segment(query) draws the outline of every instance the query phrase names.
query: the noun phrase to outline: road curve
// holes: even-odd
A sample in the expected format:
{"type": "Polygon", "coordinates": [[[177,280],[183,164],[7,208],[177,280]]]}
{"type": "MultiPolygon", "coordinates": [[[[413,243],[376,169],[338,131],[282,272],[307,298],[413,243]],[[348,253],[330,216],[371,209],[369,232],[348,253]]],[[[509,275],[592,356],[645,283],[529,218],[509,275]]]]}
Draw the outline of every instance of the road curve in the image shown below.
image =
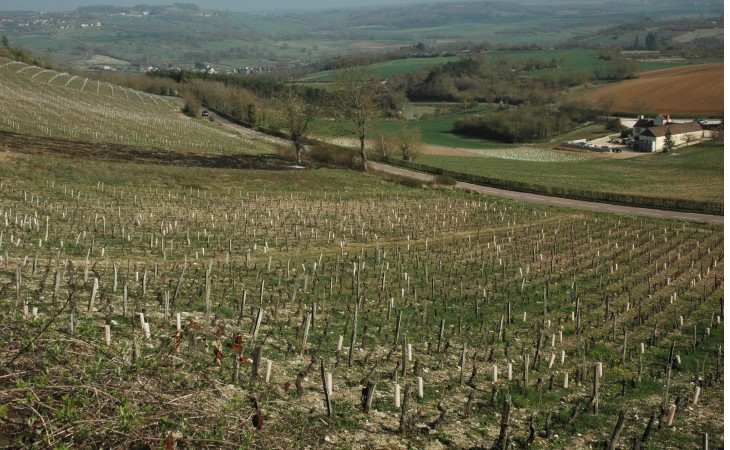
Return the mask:
{"type": "MultiPolygon", "coordinates": [[[[724,225],[724,216],[720,216],[653,209],[602,203],[578,200],[512,191],[463,182],[456,182],[456,188],[489,195],[538,204],[572,208],[591,211],[641,216],[706,223],[718,225],[724,225]]],[[[374,170],[395,175],[412,177],[425,181],[432,181],[435,176],[371,161],[368,166],[374,170]]]]}

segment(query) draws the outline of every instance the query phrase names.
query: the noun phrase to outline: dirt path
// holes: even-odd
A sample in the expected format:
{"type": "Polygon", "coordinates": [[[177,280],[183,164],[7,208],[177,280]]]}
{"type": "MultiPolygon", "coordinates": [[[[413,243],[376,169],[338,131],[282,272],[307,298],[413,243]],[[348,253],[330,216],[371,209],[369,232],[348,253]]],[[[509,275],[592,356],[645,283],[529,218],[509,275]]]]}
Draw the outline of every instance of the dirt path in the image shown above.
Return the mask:
{"type": "Polygon", "coordinates": [[[234,123],[210,111],[210,117],[213,117],[215,123],[219,124],[225,128],[230,130],[239,132],[240,134],[250,138],[261,140],[274,144],[284,145],[288,146],[291,145],[290,141],[263,133],[234,123]]]}
{"type": "MultiPolygon", "coordinates": [[[[712,224],[724,224],[724,217],[703,214],[669,211],[609,204],[561,198],[506,190],[457,181],[456,187],[460,189],[532,203],[572,208],[591,211],[643,216],[698,222],[704,222],[712,224]]],[[[434,177],[430,175],[384,164],[370,161],[369,167],[374,170],[401,176],[406,176],[430,182],[434,177]]]]}

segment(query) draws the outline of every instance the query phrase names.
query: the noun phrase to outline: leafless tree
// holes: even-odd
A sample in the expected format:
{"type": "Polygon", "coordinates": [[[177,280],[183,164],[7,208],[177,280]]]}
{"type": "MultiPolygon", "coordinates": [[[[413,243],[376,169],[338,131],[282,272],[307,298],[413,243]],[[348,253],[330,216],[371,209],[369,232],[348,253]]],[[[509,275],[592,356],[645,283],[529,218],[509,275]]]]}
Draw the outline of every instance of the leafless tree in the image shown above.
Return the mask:
{"type": "Polygon", "coordinates": [[[607,121],[615,106],[617,101],[615,96],[611,95],[606,95],[597,100],[597,106],[606,118],[607,121]]]}
{"type": "Polygon", "coordinates": [[[301,165],[301,154],[304,149],[304,144],[312,122],[318,112],[318,108],[314,105],[307,103],[298,92],[292,86],[287,86],[275,99],[276,107],[279,122],[286,130],[295,149],[297,163],[301,165]]]}
{"type": "Polygon", "coordinates": [[[342,69],[337,72],[337,85],[334,97],[333,109],[339,125],[343,131],[354,134],[359,142],[359,149],[362,170],[367,171],[367,154],[365,142],[367,135],[381,114],[378,99],[382,89],[382,79],[372,66],[359,66],[342,69]]]}

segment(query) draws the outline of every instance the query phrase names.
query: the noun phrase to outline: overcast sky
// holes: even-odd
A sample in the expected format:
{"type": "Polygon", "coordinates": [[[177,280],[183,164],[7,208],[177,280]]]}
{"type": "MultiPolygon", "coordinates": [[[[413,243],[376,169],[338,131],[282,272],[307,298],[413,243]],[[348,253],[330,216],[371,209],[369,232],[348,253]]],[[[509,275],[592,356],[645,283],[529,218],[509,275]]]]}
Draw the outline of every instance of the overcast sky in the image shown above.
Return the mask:
{"type": "MultiPolygon", "coordinates": [[[[156,5],[166,5],[174,3],[194,3],[205,9],[240,11],[271,11],[294,10],[298,11],[383,5],[397,5],[413,3],[431,3],[435,0],[268,0],[264,1],[256,0],[207,0],[203,1],[195,0],[118,0],[114,1],[106,0],[0,0],[0,11],[29,10],[68,10],[83,6],[98,5],[103,4],[121,6],[132,6],[141,4],[156,5]]],[[[456,0],[439,0],[443,2],[456,0]]]]}

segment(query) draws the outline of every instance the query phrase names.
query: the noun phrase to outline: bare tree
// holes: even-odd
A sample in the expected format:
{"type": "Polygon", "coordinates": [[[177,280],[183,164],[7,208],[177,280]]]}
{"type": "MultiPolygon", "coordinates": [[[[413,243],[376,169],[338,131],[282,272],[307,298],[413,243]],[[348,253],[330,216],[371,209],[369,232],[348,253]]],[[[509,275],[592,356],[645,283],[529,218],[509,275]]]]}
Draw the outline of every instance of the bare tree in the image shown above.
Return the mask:
{"type": "Polygon", "coordinates": [[[342,130],[354,134],[359,142],[359,149],[362,170],[367,171],[367,156],[365,142],[367,135],[380,116],[380,109],[378,100],[382,87],[382,79],[372,66],[359,66],[342,69],[337,72],[337,86],[334,98],[334,113],[342,130]]]}
{"type": "Polygon", "coordinates": [[[606,118],[607,121],[616,104],[617,100],[615,96],[610,94],[602,97],[597,101],[597,106],[606,118]]]}
{"type": "Polygon", "coordinates": [[[649,101],[642,97],[640,97],[633,103],[632,107],[640,117],[644,115],[647,114],[651,107],[651,105],[649,101]]]}
{"type": "Polygon", "coordinates": [[[280,124],[286,129],[295,149],[297,163],[301,165],[301,156],[309,129],[312,122],[318,112],[318,108],[314,105],[305,102],[300,93],[290,86],[287,86],[275,99],[280,124]]]}
{"type": "Polygon", "coordinates": [[[188,115],[194,118],[199,117],[200,113],[201,106],[200,101],[196,96],[191,90],[186,90],[183,94],[183,100],[184,104],[183,108],[183,112],[188,115]]]}

